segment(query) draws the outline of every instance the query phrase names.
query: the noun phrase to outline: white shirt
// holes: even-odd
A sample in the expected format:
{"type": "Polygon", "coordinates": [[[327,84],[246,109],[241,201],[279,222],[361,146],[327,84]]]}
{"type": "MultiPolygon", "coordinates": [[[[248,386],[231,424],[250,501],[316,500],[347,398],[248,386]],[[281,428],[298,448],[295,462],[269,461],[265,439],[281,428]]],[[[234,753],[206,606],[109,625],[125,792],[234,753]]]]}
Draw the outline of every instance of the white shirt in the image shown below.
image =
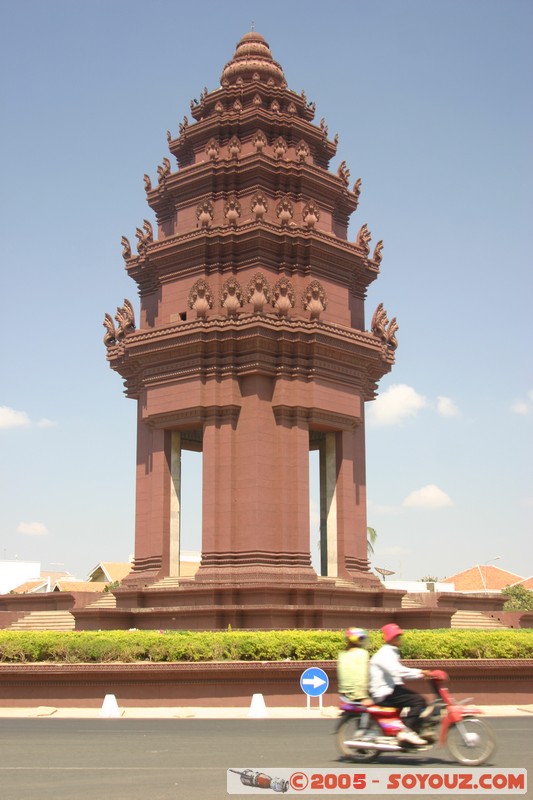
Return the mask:
{"type": "Polygon", "coordinates": [[[424,676],[421,669],[407,667],[401,664],[399,649],[393,645],[385,644],[371,658],[369,664],[369,692],[372,697],[379,702],[392,693],[396,685],[402,685],[404,678],[418,679],[424,676]]]}

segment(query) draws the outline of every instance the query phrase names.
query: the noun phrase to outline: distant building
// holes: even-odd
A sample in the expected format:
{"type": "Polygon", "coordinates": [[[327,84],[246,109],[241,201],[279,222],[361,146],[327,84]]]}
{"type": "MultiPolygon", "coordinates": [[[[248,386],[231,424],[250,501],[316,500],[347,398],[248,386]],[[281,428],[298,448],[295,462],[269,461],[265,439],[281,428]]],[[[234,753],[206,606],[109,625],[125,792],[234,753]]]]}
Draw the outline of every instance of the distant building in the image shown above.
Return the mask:
{"type": "Polygon", "coordinates": [[[507,586],[519,583],[526,580],[521,576],[507,571],[493,565],[476,565],[466,570],[446,578],[445,582],[455,584],[455,591],[464,593],[473,592],[498,592],[507,586]]]}

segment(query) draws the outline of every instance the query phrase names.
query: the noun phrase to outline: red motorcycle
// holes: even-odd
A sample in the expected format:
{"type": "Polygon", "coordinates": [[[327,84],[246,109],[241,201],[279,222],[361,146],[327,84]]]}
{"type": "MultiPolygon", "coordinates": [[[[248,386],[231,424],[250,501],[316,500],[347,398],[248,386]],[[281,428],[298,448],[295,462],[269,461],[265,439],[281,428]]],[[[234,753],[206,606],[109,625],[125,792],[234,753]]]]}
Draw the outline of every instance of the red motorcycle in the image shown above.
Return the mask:
{"type": "Polygon", "coordinates": [[[427,707],[420,718],[421,723],[417,734],[425,741],[425,745],[414,745],[397,739],[397,734],[406,729],[398,709],[379,706],[367,706],[346,701],[339,703],[342,714],[336,729],[337,746],[343,756],[359,763],[368,763],[376,760],[381,753],[411,753],[427,750],[437,742],[442,746],[446,745],[453,758],[460,763],[473,766],[485,763],[494,751],[496,742],[491,728],[486,721],[479,719],[482,712],[479,708],[456,703],[443,683],[448,680],[448,676],[443,670],[434,670],[429,678],[435,697],[434,702],[427,707]]]}

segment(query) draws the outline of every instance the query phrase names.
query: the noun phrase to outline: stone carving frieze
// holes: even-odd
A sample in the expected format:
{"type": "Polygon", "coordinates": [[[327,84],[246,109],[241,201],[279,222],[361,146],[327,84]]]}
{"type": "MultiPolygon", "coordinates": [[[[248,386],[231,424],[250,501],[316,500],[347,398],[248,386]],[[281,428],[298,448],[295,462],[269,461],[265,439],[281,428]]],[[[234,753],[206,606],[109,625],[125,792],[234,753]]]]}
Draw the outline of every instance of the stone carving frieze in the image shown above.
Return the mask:
{"type": "Polygon", "coordinates": [[[314,280],[309,284],[304,293],[302,302],[304,309],[309,312],[310,320],[314,321],[318,321],[322,312],[326,310],[327,306],[327,295],[321,284],[318,280],[314,280]]]}
{"type": "Polygon", "coordinates": [[[257,272],[252,279],[249,284],[247,292],[247,302],[252,304],[254,313],[263,313],[264,306],[270,302],[271,296],[271,291],[267,279],[261,272],[257,272]]]}
{"type": "Polygon", "coordinates": [[[225,309],[228,317],[236,317],[240,309],[244,305],[244,300],[241,286],[239,282],[235,277],[231,277],[223,284],[220,296],[220,306],[225,309]]]}
{"type": "Polygon", "coordinates": [[[199,278],[194,284],[189,293],[188,300],[188,304],[191,309],[195,310],[198,319],[206,319],[208,312],[213,306],[213,296],[209,285],[205,279],[199,278]]]}
{"type": "Polygon", "coordinates": [[[288,279],[289,278],[281,277],[274,285],[272,292],[272,305],[277,312],[279,317],[287,317],[290,311],[295,305],[295,293],[292,284],[288,279]]]}

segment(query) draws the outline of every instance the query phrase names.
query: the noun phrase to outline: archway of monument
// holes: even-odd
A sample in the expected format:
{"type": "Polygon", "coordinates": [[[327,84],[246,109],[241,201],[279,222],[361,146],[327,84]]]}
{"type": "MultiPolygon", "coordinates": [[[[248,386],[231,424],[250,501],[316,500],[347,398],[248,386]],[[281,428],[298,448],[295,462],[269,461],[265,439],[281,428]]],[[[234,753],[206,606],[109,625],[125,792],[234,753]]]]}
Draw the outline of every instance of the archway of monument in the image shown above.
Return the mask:
{"type": "MultiPolygon", "coordinates": [[[[202,470],[203,466],[202,449],[202,431],[198,430],[172,431],[171,475],[172,481],[170,518],[171,562],[170,575],[180,575],[180,564],[184,554],[202,553],[202,470]]],[[[318,575],[336,577],[336,518],[335,495],[336,470],[335,463],[335,434],[318,431],[309,431],[309,546],[312,567],[318,575]]]]}

